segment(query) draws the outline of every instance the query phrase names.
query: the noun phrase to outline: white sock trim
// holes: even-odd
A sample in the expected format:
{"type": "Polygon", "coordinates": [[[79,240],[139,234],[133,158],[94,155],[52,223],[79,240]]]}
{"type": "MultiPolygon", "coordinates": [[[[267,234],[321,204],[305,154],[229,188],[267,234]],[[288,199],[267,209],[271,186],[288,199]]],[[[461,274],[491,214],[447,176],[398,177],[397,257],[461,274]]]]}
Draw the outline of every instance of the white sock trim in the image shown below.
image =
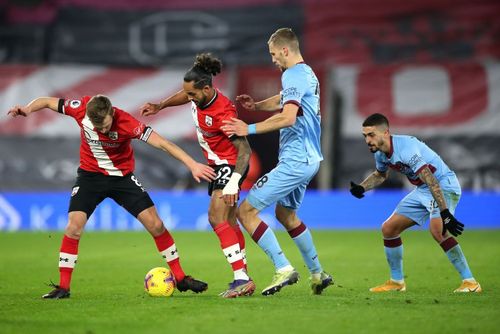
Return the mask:
{"type": "Polygon", "coordinates": [[[237,280],[249,280],[249,276],[247,274],[244,269],[241,269],[234,271],[234,279],[237,280]]]}
{"type": "Polygon", "coordinates": [[[398,280],[391,278],[391,282],[392,281],[398,284],[404,284],[404,279],[402,280],[398,280]]]}
{"type": "Polygon", "coordinates": [[[228,262],[232,264],[233,263],[243,259],[243,256],[238,243],[223,249],[223,252],[228,262]]]}
{"type": "Polygon", "coordinates": [[[162,256],[166,259],[167,262],[169,262],[178,258],[179,257],[177,249],[174,242],[171,246],[164,250],[160,252],[162,256]]]}
{"type": "Polygon", "coordinates": [[[61,252],[60,251],[59,262],[59,267],[66,268],[74,268],[76,264],[78,255],[76,254],[72,254],[61,252]]]}
{"type": "Polygon", "coordinates": [[[278,268],[276,271],[279,273],[288,272],[294,270],[293,266],[289,265],[287,265],[281,268],[278,268]]]}

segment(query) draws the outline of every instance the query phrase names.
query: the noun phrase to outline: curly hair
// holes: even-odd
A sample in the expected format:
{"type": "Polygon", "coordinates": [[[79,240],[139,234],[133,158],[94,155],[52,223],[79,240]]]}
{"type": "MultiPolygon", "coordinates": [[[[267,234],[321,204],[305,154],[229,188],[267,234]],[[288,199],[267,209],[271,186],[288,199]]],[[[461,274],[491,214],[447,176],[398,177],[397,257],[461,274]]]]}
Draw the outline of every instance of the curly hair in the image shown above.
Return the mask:
{"type": "Polygon", "coordinates": [[[194,88],[200,89],[207,85],[212,87],[212,76],[214,76],[221,72],[222,66],[222,62],[218,59],[213,56],[209,53],[203,53],[197,55],[193,66],[187,72],[184,77],[184,82],[190,82],[194,81],[194,88]]]}

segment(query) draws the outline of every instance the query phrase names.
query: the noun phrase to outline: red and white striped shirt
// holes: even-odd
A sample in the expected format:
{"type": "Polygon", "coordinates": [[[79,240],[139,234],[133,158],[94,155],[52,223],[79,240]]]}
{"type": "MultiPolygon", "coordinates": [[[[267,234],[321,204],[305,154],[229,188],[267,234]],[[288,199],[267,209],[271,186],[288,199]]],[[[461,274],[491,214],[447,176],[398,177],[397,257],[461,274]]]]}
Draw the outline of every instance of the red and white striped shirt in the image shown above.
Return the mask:
{"type": "Polygon", "coordinates": [[[216,89],[216,92],[213,98],[207,105],[202,108],[198,107],[193,101],[191,108],[194,121],[196,126],[196,130],[199,143],[207,160],[209,165],[219,165],[226,164],[235,165],[237,160],[238,152],[236,148],[232,143],[228,135],[220,129],[223,120],[229,120],[233,117],[237,118],[237,112],[233,103],[216,89]]]}
{"type": "Polygon", "coordinates": [[[120,109],[113,107],[114,111],[113,122],[109,132],[104,134],[96,130],[86,113],[86,106],[91,97],[85,96],[78,100],[65,100],[64,104],[60,104],[59,112],[72,117],[76,120],[81,129],[80,164],[80,168],[86,171],[102,173],[102,174],[116,176],[123,176],[133,172],[135,165],[135,160],[131,143],[132,138],[147,141],[152,131],[152,129],[136,119],[131,115],[120,109]]]}

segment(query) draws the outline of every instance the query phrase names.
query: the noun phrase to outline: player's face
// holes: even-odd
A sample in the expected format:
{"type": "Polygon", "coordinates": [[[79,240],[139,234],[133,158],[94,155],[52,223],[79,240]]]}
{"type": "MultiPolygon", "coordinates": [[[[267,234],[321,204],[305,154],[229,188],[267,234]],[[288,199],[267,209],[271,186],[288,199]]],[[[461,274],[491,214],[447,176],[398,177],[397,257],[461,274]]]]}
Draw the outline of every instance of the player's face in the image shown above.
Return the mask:
{"type": "Polygon", "coordinates": [[[194,81],[190,81],[192,82],[185,82],[183,83],[183,87],[184,91],[188,97],[189,101],[192,101],[199,107],[205,106],[208,101],[207,100],[207,88],[208,86],[203,87],[202,89],[198,89],[194,87],[194,81]]]}
{"type": "Polygon", "coordinates": [[[107,134],[110,130],[112,126],[113,122],[113,116],[111,115],[107,115],[104,119],[102,123],[102,124],[96,125],[94,124],[95,129],[100,132],[103,134],[107,134]]]}
{"type": "Polygon", "coordinates": [[[380,127],[374,126],[367,126],[363,128],[363,135],[365,139],[366,144],[368,145],[369,149],[373,154],[385,146],[386,141],[389,135],[388,129],[380,127]]]}
{"type": "Polygon", "coordinates": [[[287,69],[286,64],[286,50],[285,48],[274,45],[274,43],[270,43],[269,46],[269,52],[272,58],[272,62],[283,72],[287,69]]]}

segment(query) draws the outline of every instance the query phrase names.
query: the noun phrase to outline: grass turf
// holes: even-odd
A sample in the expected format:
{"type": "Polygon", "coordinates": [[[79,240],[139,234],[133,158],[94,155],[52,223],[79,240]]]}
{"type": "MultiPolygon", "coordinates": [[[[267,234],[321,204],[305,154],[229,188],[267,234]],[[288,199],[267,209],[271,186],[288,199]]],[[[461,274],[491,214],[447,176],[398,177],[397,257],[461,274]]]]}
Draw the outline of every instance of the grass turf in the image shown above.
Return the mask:
{"type": "Polygon", "coordinates": [[[426,333],[494,333],[500,325],[500,284],[498,278],[500,259],[500,230],[488,231],[468,231],[459,239],[473,272],[485,291],[481,294],[452,294],[453,290],[460,284],[460,279],[440,248],[426,231],[409,231],[402,235],[405,248],[404,262],[407,288],[406,293],[372,294],[368,288],[386,281],[388,274],[380,233],[376,231],[314,231],[313,235],[323,267],[335,277],[336,285],[329,288],[320,296],[311,296],[307,281],[308,273],[292,240],[282,232],[277,233],[283,249],[302,276],[300,282],[271,297],[260,296],[260,292],[271,280],[273,269],[265,254],[247,237],[247,253],[250,273],[257,285],[255,296],[229,300],[217,296],[233,278],[214,234],[209,232],[173,232],[181,257],[181,262],[186,272],[209,283],[209,290],[202,294],[176,292],[171,298],[152,298],[143,293],[143,277],[150,268],[164,265],[150,236],[145,232],[89,232],[82,237],[77,268],[73,275],[71,299],[62,300],[43,300],[39,297],[50,290],[44,283],[58,281],[57,260],[61,237],[61,233],[0,233],[0,333],[156,333],[160,331],[164,333],[377,333],[383,332],[426,333]]]}

